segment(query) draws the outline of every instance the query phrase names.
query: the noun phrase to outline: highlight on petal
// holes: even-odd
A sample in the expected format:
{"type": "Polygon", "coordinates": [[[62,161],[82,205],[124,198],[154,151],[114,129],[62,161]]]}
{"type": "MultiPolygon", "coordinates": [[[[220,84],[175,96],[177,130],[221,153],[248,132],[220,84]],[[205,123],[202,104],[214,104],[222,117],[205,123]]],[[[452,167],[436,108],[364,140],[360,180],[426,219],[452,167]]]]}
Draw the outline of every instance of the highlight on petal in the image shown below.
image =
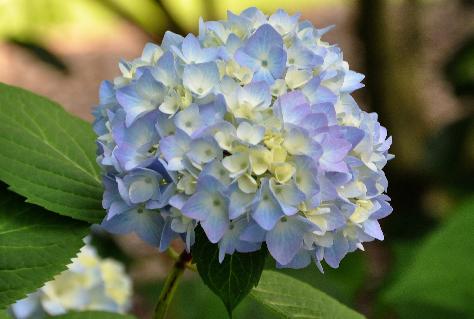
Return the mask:
{"type": "Polygon", "coordinates": [[[214,62],[205,62],[207,63],[193,64],[187,65],[184,67],[183,78],[183,82],[184,86],[199,97],[204,97],[211,93],[215,86],[217,85],[220,78],[219,73],[217,66],[214,62]]]}

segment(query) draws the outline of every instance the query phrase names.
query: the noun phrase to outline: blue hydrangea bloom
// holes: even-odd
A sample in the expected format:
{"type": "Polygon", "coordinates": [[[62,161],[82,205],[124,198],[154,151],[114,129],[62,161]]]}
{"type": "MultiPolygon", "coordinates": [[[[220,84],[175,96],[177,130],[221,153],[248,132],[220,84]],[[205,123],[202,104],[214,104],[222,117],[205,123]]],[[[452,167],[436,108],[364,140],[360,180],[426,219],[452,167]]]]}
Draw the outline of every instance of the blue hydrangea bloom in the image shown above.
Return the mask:
{"type": "Polygon", "coordinates": [[[392,141],[374,113],[363,112],[351,96],[352,92],[362,87],[363,75],[350,70],[340,48],[325,42],[321,37],[332,28],[316,29],[311,24],[281,10],[269,16],[253,7],[238,15],[229,12],[227,21],[200,21],[198,37],[190,34],[185,37],[166,31],[161,45],[147,44],[140,58],[120,62],[121,76],[103,83],[100,90],[100,104],[94,111],[98,150],[98,162],[102,168],[105,188],[103,204],[108,213],[101,226],[114,233],[134,232],[148,243],[164,251],[173,239],[182,238],[188,250],[193,246],[195,227],[202,227],[210,242],[218,244],[220,262],[229,254],[254,251],[266,246],[279,267],[302,268],[313,262],[322,270],[322,260],[336,268],[347,253],[363,248],[363,242],[384,239],[379,220],[392,212],[386,192],[388,184],[382,169],[393,156],[387,153],[392,141]]]}

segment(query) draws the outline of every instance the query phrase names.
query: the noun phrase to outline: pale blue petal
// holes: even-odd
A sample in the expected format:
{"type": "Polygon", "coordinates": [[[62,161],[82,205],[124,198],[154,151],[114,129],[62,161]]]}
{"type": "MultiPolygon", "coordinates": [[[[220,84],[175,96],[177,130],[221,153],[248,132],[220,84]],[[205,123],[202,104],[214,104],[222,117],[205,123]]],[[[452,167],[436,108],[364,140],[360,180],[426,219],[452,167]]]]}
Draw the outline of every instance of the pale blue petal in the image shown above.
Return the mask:
{"type": "Polygon", "coordinates": [[[360,88],[364,87],[364,84],[360,83],[364,78],[365,77],[363,74],[359,73],[350,70],[346,72],[344,79],[343,85],[341,89],[341,92],[347,93],[351,93],[356,90],[360,88]]]}
{"type": "Polygon", "coordinates": [[[258,224],[251,220],[244,230],[240,236],[240,239],[244,241],[255,243],[260,243],[265,241],[265,239],[266,231],[258,225],[258,224]]]}
{"type": "Polygon", "coordinates": [[[234,219],[244,214],[249,208],[253,203],[256,197],[256,194],[249,194],[242,192],[235,182],[229,189],[228,194],[230,202],[229,207],[229,218],[234,219]]]}
{"type": "Polygon", "coordinates": [[[238,96],[239,101],[244,103],[248,103],[253,106],[260,108],[264,108],[268,107],[271,103],[271,94],[269,85],[264,81],[255,81],[245,86],[239,91],[238,96]]]}
{"type": "Polygon", "coordinates": [[[168,88],[175,87],[178,83],[178,78],[174,56],[171,52],[167,51],[161,56],[154,67],[150,71],[154,78],[158,81],[162,83],[168,88]]]}
{"type": "Polygon", "coordinates": [[[203,105],[199,105],[199,113],[202,119],[206,126],[214,125],[223,121],[226,113],[226,104],[224,96],[220,94],[215,97],[213,102],[203,105]]]}
{"type": "Polygon", "coordinates": [[[103,221],[101,225],[103,228],[112,233],[119,234],[125,234],[134,232],[144,241],[151,245],[159,247],[161,238],[161,233],[163,225],[163,219],[159,213],[159,212],[145,210],[140,213],[136,209],[132,209],[117,215],[110,219],[103,221]]]}
{"type": "Polygon", "coordinates": [[[306,97],[307,97],[311,104],[315,104],[327,102],[334,104],[337,100],[337,96],[329,89],[325,87],[321,86],[321,79],[317,77],[313,77],[303,88],[302,91],[306,97]]]}
{"type": "Polygon", "coordinates": [[[261,81],[265,82],[270,85],[273,84],[275,79],[274,78],[269,68],[260,68],[255,72],[253,76],[252,81],[261,81]]]}
{"type": "Polygon", "coordinates": [[[299,216],[292,217],[285,217],[278,221],[273,229],[268,232],[266,236],[266,242],[270,253],[280,265],[286,265],[294,258],[298,251],[302,248],[304,231],[306,230],[306,225],[301,222],[299,216]]]}
{"type": "Polygon", "coordinates": [[[204,220],[208,217],[210,213],[209,209],[213,207],[212,200],[207,192],[197,192],[189,198],[181,209],[182,213],[186,216],[200,221],[204,220]]]}
{"type": "Polygon", "coordinates": [[[217,66],[215,62],[205,62],[207,63],[191,64],[185,66],[183,74],[183,83],[185,87],[195,94],[200,97],[204,97],[211,93],[215,86],[219,83],[220,77],[219,72],[217,66]]]}
{"type": "Polygon", "coordinates": [[[183,132],[178,129],[175,135],[168,136],[164,138],[160,141],[160,150],[163,156],[168,163],[169,167],[168,168],[172,170],[179,170],[184,168],[181,162],[184,155],[189,149],[190,145],[190,138],[183,132]],[[173,160],[173,166],[170,164],[173,160]]]}
{"type": "Polygon", "coordinates": [[[298,210],[298,205],[302,203],[306,198],[305,194],[297,188],[295,184],[291,183],[286,184],[282,185],[278,185],[273,179],[270,183],[270,188],[273,194],[282,208],[283,212],[287,215],[291,215],[295,214],[298,210]]]}
{"type": "Polygon", "coordinates": [[[182,111],[177,113],[174,117],[174,122],[177,128],[185,132],[190,136],[202,126],[202,120],[199,112],[199,108],[197,104],[193,104],[182,111]]]}
{"type": "Polygon", "coordinates": [[[287,55],[285,50],[283,48],[279,47],[273,47],[270,51],[268,57],[268,69],[271,73],[274,79],[277,79],[282,77],[286,70],[287,55]]]}
{"type": "Polygon", "coordinates": [[[377,220],[367,219],[363,224],[363,229],[366,234],[379,240],[384,240],[384,235],[380,226],[379,222],[377,220]]]}
{"type": "Polygon", "coordinates": [[[263,179],[261,183],[261,187],[258,191],[256,203],[253,205],[251,214],[253,219],[265,230],[271,230],[275,225],[278,221],[284,214],[278,202],[271,192],[269,187],[269,183],[268,179],[263,179]]]}
{"type": "Polygon", "coordinates": [[[196,63],[195,59],[193,59],[193,56],[201,51],[201,46],[197,38],[192,34],[188,34],[184,39],[182,43],[182,52],[184,56],[187,61],[194,62],[196,63]]]}
{"type": "Polygon", "coordinates": [[[217,158],[222,158],[222,152],[219,147],[216,141],[212,138],[208,137],[209,138],[201,138],[193,140],[190,146],[190,150],[188,151],[187,155],[191,161],[200,165],[203,164],[208,163],[217,158]]]}
{"type": "Polygon", "coordinates": [[[128,127],[125,126],[124,117],[123,113],[120,113],[115,116],[112,122],[112,133],[116,143],[118,145],[126,144],[130,146],[135,146],[136,149],[146,145],[150,146],[158,142],[158,136],[155,125],[158,114],[157,112],[153,112],[144,116],[128,127]]]}
{"type": "Polygon", "coordinates": [[[172,240],[176,238],[179,235],[171,229],[171,218],[167,218],[163,226],[163,230],[161,235],[160,242],[159,251],[162,252],[166,251],[169,247],[172,240]]]}
{"type": "Polygon", "coordinates": [[[282,119],[284,123],[289,123],[297,125],[303,121],[311,112],[311,109],[307,99],[305,97],[300,91],[292,91],[278,98],[273,109],[276,116],[282,119]]]}
{"type": "Polygon", "coordinates": [[[245,218],[239,220],[231,223],[228,229],[225,234],[219,242],[219,262],[222,262],[224,260],[225,254],[233,254],[236,250],[240,252],[250,252],[258,250],[261,246],[260,243],[254,243],[243,241],[239,238],[245,229],[248,223],[245,218]]]}
{"type": "Polygon", "coordinates": [[[166,31],[163,37],[163,39],[161,45],[164,50],[170,50],[172,46],[180,46],[184,39],[181,35],[174,33],[170,31],[166,31]]]}
{"type": "Polygon", "coordinates": [[[156,113],[158,114],[155,127],[157,131],[161,138],[163,138],[170,135],[175,134],[176,130],[176,128],[173,121],[169,119],[169,116],[161,112],[156,113]]]}
{"type": "Polygon", "coordinates": [[[349,244],[345,238],[341,235],[339,235],[335,237],[333,246],[324,249],[324,258],[327,264],[333,268],[338,268],[339,266],[340,261],[342,260],[349,250],[349,244]]]}
{"type": "Polygon", "coordinates": [[[208,175],[201,175],[198,180],[197,189],[207,192],[211,193],[216,192],[223,193],[225,188],[223,184],[219,182],[220,181],[216,178],[212,176],[208,175]]]}
{"type": "Polygon", "coordinates": [[[228,214],[226,206],[224,209],[218,210],[212,209],[209,214],[205,220],[201,222],[201,225],[211,243],[217,243],[222,237],[229,227],[229,219],[228,214]]]}
{"type": "Polygon", "coordinates": [[[146,151],[142,151],[142,149],[128,144],[123,144],[118,146],[114,149],[112,154],[117,161],[121,168],[125,171],[129,171],[135,168],[140,166],[145,167],[152,163],[155,159],[149,155],[146,151]]]}
{"type": "Polygon", "coordinates": [[[307,267],[311,262],[311,252],[310,252],[306,250],[300,249],[298,253],[295,256],[288,264],[284,265],[277,263],[276,267],[279,268],[284,268],[301,269],[307,267]]]}
{"type": "Polygon", "coordinates": [[[245,51],[249,54],[256,58],[267,55],[270,51],[272,47],[283,47],[283,40],[281,36],[272,26],[268,24],[264,24],[258,28],[255,32],[247,41],[245,47],[245,51]]]}
{"type": "Polygon", "coordinates": [[[204,176],[208,175],[213,177],[219,181],[222,185],[228,185],[231,183],[231,179],[227,170],[225,169],[220,160],[215,160],[204,166],[204,167],[200,175],[200,176],[204,176]]]}
{"type": "Polygon", "coordinates": [[[261,66],[261,62],[259,59],[247,54],[243,48],[239,48],[235,53],[234,58],[240,65],[245,66],[249,68],[254,71],[259,70],[261,66]]]}

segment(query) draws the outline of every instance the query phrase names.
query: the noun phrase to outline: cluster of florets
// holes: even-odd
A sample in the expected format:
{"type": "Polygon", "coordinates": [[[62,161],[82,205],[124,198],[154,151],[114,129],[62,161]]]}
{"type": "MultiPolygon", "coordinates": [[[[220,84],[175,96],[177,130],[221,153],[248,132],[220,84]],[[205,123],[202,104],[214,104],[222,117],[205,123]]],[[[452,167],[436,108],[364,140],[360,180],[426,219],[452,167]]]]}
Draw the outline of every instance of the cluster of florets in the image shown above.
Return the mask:
{"type": "Polygon", "coordinates": [[[17,301],[10,309],[14,319],[35,319],[64,314],[71,311],[104,311],[118,313],[125,313],[131,307],[132,284],[124,269],[123,265],[113,259],[102,259],[92,246],[86,245],[81,250],[77,257],[72,260],[72,264],[68,265],[68,269],[57,276],[37,291],[31,294],[27,298],[17,301]]]}
{"type": "Polygon", "coordinates": [[[317,29],[308,21],[299,21],[299,15],[292,16],[281,10],[268,17],[255,8],[250,8],[237,15],[229,12],[226,21],[200,21],[198,37],[189,34],[185,37],[166,31],[161,45],[147,44],[141,57],[130,62],[121,61],[122,76],[102,84],[99,107],[95,111],[99,148],[98,160],[104,172],[106,218],[101,226],[115,233],[135,232],[147,242],[164,250],[174,237],[182,237],[189,249],[193,244],[195,227],[201,226],[211,243],[218,243],[221,262],[227,253],[257,251],[265,243],[279,267],[303,268],[313,259],[320,268],[322,259],[335,268],[348,252],[363,248],[362,243],[384,237],[377,221],[392,212],[386,195],[387,181],[382,169],[391,156],[388,152],[391,141],[375,114],[362,111],[350,94],[362,86],[363,75],[349,70],[340,49],[321,40],[321,36],[331,28],[317,29]]]}

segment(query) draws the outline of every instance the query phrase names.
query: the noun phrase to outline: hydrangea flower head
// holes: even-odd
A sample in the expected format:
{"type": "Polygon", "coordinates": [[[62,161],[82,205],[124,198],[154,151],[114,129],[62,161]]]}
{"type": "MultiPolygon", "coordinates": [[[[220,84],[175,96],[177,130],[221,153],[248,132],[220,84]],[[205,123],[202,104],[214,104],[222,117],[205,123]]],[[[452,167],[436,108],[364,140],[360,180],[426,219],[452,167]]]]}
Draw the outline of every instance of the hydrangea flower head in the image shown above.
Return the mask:
{"type": "Polygon", "coordinates": [[[314,261],[321,270],[321,260],[336,268],[347,253],[363,247],[362,243],[384,238],[378,220],[391,213],[383,167],[392,156],[388,152],[392,140],[374,114],[362,111],[350,94],[362,86],[363,75],[350,70],[340,48],[322,41],[322,36],[332,28],[317,29],[309,22],[280,10],[269,16],[252,7],[237,15],[229,12],[227,21],[200,21],[198,37],[190,34],[185,37],[169,32],[165,33],[161,46],[147,44],[140,58],[119,63],[122,74],[112,82],[104,81],[100,91],[100,104],[94,112],[96,119],[94,127],[98,135],[98,162],[103,170],[105,190],[103,204],[108,213],[101,226],[115,233],[134,232],[148,243],[164,250],[174,238],[181,237],[189,249],[193,245],[195,227],[202,227],[210,242],[219,244],[221,262],[227,253],[256,251],[265,244],[279,267],[302,268],[314,261]]]}
{"type": "Polygon", "coordinates": [[[125,272],[123,265],[112,259],[103,259],[99,257],[95,249],[89,245],[85,245],[78,255],[68,267],[68,269],[57,276],[37,291],[26,298],[18,301],[10,308],[15,319],[35,319],[64,314],[71,311],[104,311],[118,313],[125,313],[131,307],[132,286],[131,281],[125,272]]]}

